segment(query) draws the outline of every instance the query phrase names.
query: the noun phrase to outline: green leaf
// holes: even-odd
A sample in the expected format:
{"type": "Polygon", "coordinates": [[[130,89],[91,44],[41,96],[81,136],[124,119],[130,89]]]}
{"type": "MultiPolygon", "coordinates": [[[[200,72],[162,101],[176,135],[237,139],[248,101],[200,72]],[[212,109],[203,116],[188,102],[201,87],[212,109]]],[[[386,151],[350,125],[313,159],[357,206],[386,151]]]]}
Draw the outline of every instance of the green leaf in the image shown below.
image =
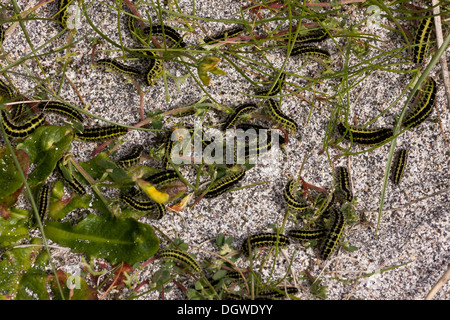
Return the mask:
{"type": "Polygon", "coordinates": [[[86,162],[80,162],[81,167],[95,180],[100,180],[106,173],[109,178],[113,181],[117,181],[121,179],[127,178],[127,175],[122,169],[118,168],[105,152],[100,152],[97,156],[90,160],[86,162]]]}
{"type": "Polygon", "coordinates": [[[31,186],[35,186],[41,183],[52,173],[56,166],[57,162],[70,147],[73,139],[72,129],[70,127],[52,126],[44,126],[36,129],[36,131],[22,143],[17,146],[17,148],[25,151],[30,156],[30,162],[36,165],[35,169],[29,174],[28,183],[31,186]]]}
{"type": "MultiPolygon", "coordinates": [[[[21,177],[16,167],[12,156],[8,149],[0,149],[0,172],[3,172],[0,176],[0,185],[2,186],[0,189],[0,215],[5,218],[9,218],[10,207],[16,203],[24,187],[21,177]]],[[[15,154],[26,177],[29,169],[29,157],[24,151],[16,150],[15,154]]]]}
{"type": "Polygon", "coordinates": [[[70,300],[98,300],[97,294],[97,290],[89,286],[84,278],[80,275],[71,275],[66,273],[61,270],[57,270],[57,278],[51,276],[50,287],[55,296],[55,300],[62,300],[61,295],[57,286],[56,279],[60,282],[60,285],[63,290],[64,297],[70,297],[70,300]],[[73,290],[71,296],[70,290],[73,290]]]}
{"type": "Polygon", "coordinates": [[[0,246],[5,247],[10,246],[16,243],[20,240],[27,237],[28,235],[29,212],[25,210],[21,210],[13,208],[11,211],[11,215],[9,219],[0,219],[0,246]],[[16,214],[17,211],[20,214],[16,214]]]}
{"type": "Polygon", "coordinates": [[[83,252],[90,256],[100,258],[104,258],[114,265],[122,261],[131,264],[147,259],[154,255],[159,250],[159,240],[154,234],[152,227],[130,218],[122,219],[114,217],[108,219],[91,214],[75,226],[72,226],[69,222],[62,223],[47,221],[44,231],[48,238],[57,243],[63,246],[69,247],[76,252],[83,252]]]}

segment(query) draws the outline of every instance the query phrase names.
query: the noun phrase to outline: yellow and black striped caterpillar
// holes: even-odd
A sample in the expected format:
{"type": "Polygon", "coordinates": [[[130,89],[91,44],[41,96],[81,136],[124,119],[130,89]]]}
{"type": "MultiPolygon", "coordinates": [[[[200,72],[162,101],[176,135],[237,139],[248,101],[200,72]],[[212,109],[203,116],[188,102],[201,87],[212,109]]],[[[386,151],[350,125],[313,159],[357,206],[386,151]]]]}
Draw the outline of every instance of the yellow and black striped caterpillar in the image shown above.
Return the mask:
{"type": "Polygon", "coordinates": [[[143,29],[143,34],[147,39],[151,36],[158,36],[162,37],[164,36],[172,41],[172,48],[181,47],[185,47],[186,45],[177,30],[169,26],[161,25],[157,25],[153,24],[151,27],[147,27],[143,29]]]}
{"type": "Polygon", "coordinates": [[[51,101],[47,102],[42,102],[38,103],[37,107],[41,112],[48,113],[54,113],[62,115],[70,118],[81,123],[83,122],[83,118],[82,114],[70,106],[64,103],[57,101],[51,101]]]}
{"type": "Polygon", "coordinates": [[[61,176],[64,181],[73,191],[77,192],[80,196],[84,196],[86,193],[86,191],[83,185],[72,175],[66,177],[60,167],[60,166],[64,166],[63,165],[60,160],[56,166],[56,170],[60,176],[61,176]]]}
{"type": "Polygon", "coordinates": [[[325,238],[328,233],[328,230],[326,229],[309,230],[293,229],[294,230],[289,230],[287,234],[288,236],[295,239],[299,241],[304,241],[319,240],[325,238]]]}
{"type": "Polygon", "coordinates": [[[41,112],[29,120],[23,123],[19,124],[13,122],[9,119],[5,110],[1,110],[1,120],[5,129],[6,134],[11,138],[25,138],[36,130],[40,126],[45,123],[45,117],[41,112]]]}
{"type": "Polygon", "coordinates": [[[306,34],[299,35],[296,40],[296,43],[301,43],[303,44],[308,43],[321,42],[329,38],[329,34],[326,30],[322,28],[318,28],[318,29],[309,30],[306,34]]]}
{"type": "Polygon", "coordinates": [[[353,194],[352,189],[350,177],[348,170],[346,167],[337,167],[336,170],[336,179],[339,192],[343,194],[343,200],[347,202],[351,202],[353,198],[353,194]]]}
{"type": "Polygon", "coordinates": [[[154,85],[158,78],[159,78],[163,71],[163,64],[161,60],[156,58],[156,54],[155,53],[151,51],[146,51],[149,52],[152,57],[153,58],[149,58],[149,65],[146,70],[144,74],[144,82],[149,86],[150,86],[154,85]]]}
{"type": "Polygon", "coordinates": [[[114,59],[110,58],[106,58],[97,61],[97,65],[103,66],[113,71],[121,74],[133,76],[140,77],[142,73],[139,69],[128,66],[114,59]]]}
{"type": "Polygon", "coordinates": [[[230,38],[238,37],[245,29],[243,26],[238,26],[233,28],[225,30],[211,37],[206,37],[203,39],[204,43],[209,44],[215,43],[217,42],[224,41],[230,38]]]}
{"type": "Polygon", "coordinates": [[[180,178],[175,170],[169,170],[171,169],[167,170],[164,170],[160,172],[154,174],[144,179],[148,182],[157,187],[167,184],[180,178]]]}
{"type": "Polygon", "coordinates": [[[343,123],[338,123],[337,128],[341,136],[352,141],[355,143],[365,145],[376,145],[384,142],[393,137],[393,129],[391,128],[367,129],[349,125],[347,128],[343,123]]]}
{"type": "Polygon", "coordinates": [[[257,294],[256,298],[260,299],[279,298],[283,298],[290,294],[294,295],[298,293],[298,289],[294,286],[287,286],[285,287],[281,287],[277,289],[279,290],[271,289],[266,289],[261,291],[257,294]]]}
{"type": "Polygon", "coordinates": [[[290,209],[297,211],[305,210],[309,208],[308,204],[303,200],[298,200],[296,196],[297,192],[297,182],[294,180],[290,180],[286,185],[286,186],[284,190],[283,196],[285,203],[289,208],[290,209]]]}
{"type": "Polygon", "coordinates": [[[214,182],[213,183],[204,197],[207,198],[213,198],[218,196],[226,192],[232,188],[237,183],[244,178],[245,174],[246,171],[244,169],[240,169],[240,170],[231,174],[225,176],[214,182]]]}
{"type": "Polygon", "coordinates": [[[402,125],[408,128],[412,128],[416,127],[424,121],[431,113],[433,109],[437,89],[436,86],[436,82],[431,78],[427,78],[424,82],[419,94],[419,99],[415,108],[408,113],[403,121],[402,125]]]}
{"type": "Polygon", "coordinates": [[[290,241],[288,237],[282,234],[270,233],[262,233],[250,236],[243,241],[241,249],[243,254],[248,258],[252,252],[255,248],[269,247],[273,247],[278,245],[278,247],[284,247],[290,245],[290,241]]]}
{"type": "Polygon", "coordinates": [[[2,80],[0,78],[0,101],[11,100],[15,95],[15,91],[2,80]]]}
{"type": "Polygon", "coordinates": [[[327,234],[325,239],[321,245],[320,254],[321,259],[325,260],[329,258],[333,252],[338,243],[339,242],[343,232],[345,224],[345,218],[343,212],[339,209],[333,206],[332,210],[332,214],[334,218],[333,224],[327,234]]]}
{"type": "Polygon", "coordinates": [[[246,114],[250,114],[256,110],[257,109],[257,105],[252,103],[247,103],[241,105],[237,107],[233,114],[229,115],[227,119],[222,127],[222,131],[226,131],[228,129],[232,128],[240,119],[240,117],[246,114]]]}
{"type": "Polygon", "coordinates": [[[120,168],[126,168],[130,167],[139,163],[140,159],[141,156],[144,150],[143,146],[141,145],[134,145],[129,153],[124,156],[118,160],[116,161],[116,165],[120,168]]]}
{"type": "Polygon", "coordinates": [[[137,211],[144,212],[150,215],[152,219],[158,220],[164,217],[166,213],[166,209],[164,205],[158,203],[151,200],[136,200],[130,196],[121,194],[119,197],[119,200],[131,208],[137,211]]]}
{"type": "Polygon", "coordinates": [[[38,211],[41,221],[45,219],[49,209],[50,203],[50,199],[51,189],[48,184],[43,184],[40,189],[39,191],[38,198],[38,211]]]}
{"type": "Polygon", "coordinates": [[[434,18],[431,16],[420,20],[420,22],[414,38],[413,57],[413,63],[420,64],[424,60],[429,44],[430,37],[434,18]]]}
{"type": "Polygon", "coordinates": [[[85,128],[80,134],[79,132],[75,133],[75,139],[78,140],[88,142],[106,141],[115,139],[127,133],[128,129],[122,126],[110,125],[112,126],[99,127],[89,128],[85,128]]]}
{"type": "Polygon", "coordinates": [[[291,135],[297,132],[298,126],[293,120],[284,114],[281,110],[280,104],[276,101],[273,99],[268,99],[266,103],[266,111],[269,117],[281,127],[287,129],[291,135]]]}
{"type": "Polygon", "coordinates": [[[299,46],[294,48],[293,48],[291,52],[291,56],[311,56],[326,60],[330,59],[331,55],[330,54],[327,50],[316,48],[318,47],[312,46],[299,46]]]}
{"type": "Polygon", "coordinates": [[[191,256],[185,252],[180,250],[172,249],[166,249],[162,251],[157,255],[161,258],[175,260],[183,263],[194,270],[194,271],[199,272],[201,271],[201,268],[198,262],[191,256]]]}
{"type": "Polygon", "coordinates": [[[399,184],[404,172],[407,162],[407,160],[408,154],[406,149],[401,149],[397,152],[397,156],[394,164],[391,170],[392,174],[392,179],[393,183],[397,185],[399,184]]]}

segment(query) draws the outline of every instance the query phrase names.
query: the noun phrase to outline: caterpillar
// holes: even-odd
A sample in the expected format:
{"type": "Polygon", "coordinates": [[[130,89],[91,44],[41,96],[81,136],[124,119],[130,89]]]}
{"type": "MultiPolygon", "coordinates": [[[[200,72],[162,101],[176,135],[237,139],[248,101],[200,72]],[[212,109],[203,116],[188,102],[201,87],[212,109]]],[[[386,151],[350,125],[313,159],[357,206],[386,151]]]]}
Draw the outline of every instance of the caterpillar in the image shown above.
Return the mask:
{"type": "Polygon", "coordinates": [[[222,127],[222,131],[226,131],[228,129],[232,128],[240,118],[242,115],[251,113],[257,109],[257,105],[256,105],[252,103],[247,103],[241,105],[237,107],[233,114],[230,115],[225,122],[225,123],[222,127]]]}
{"type": "Polygon", "coordinates": [[[151,200],[137,200],[127,195],[119,195],[119,200],[134,210],[142,212],[151,213],[151,217],[156,220],[158,220],[164,217],[166,213],[166,209],[164,205],[158,203],[151,200]]]}
{"type": "Polygon", "coordinates": [[[280,104],[276,101],[273,99],[268,99],[267,102],[267,113],[270,118],[280,126],[288,129],[290,134],[293,134],[297,132],[298,126],[292,119],[287,116],[281,111],[280,104]]]}
{"type": "Polygon", "coordinates": [[[56,169],[60,176],[63,178],[64,182],[68,184],[70,188],[76,192],[81,196],[84,196],[86,193],[86,191],[83,185],[73,176],[71,176],[67,178],[64,175],[60,167],[61,165],[62,167],[61,159],[56,166],[56,169]]]}
{"type": "Polygon", "coordinates": [[[346,167],[337,167],[336,170],[336,178],[338,185],[339,191],[343,193],[344,197],[344,201],[351,202],[353,198],[353,195],[349,173],[346,167]]]}
{"type": "Polygon", "coordinates": [[[277,290],[273,289],[269,289],[263,290],[258,293],[257,298],[261,299],[274,298],[283,298],[290,294],[297,294],[299,289],[293,286],[287,286],[285,287],[281,287],[277,290]]]}
{"type": "Polygon", "coordinates": [[[45,184],[40,188],[38,196],[38,212],[42,222],[42,220],[44,220],[48,212],[50,204],[50,196],[51,190],[49,186],[50,185],[45,184]]]}
{"type": "Polygon", "coordinates": [[[304,44],[307,43],[321,42],[329,38],[329,34],[328,33],[325,29],[321,28],[317,29],[311,30],[305,34],[297,37],[296,42],[304,44]]]}
{"type": "Polygon", "coordinates": [[[144,149],[142,145],[135,145],[128,154],[116,161],[116,165],[120,168],[125,168],[130,167],[139,163],[139,161],[144,149]]]}
{"type": "Polygon", "coordinates": [[[162,73],[163,71],[163,64],[161,60],[157,59],[156,60],[156,55],[154,52],[150,51],[148,52],[154,57],[150,59],[150,63],[145,73],[144,78],[145,83],[149,86],[150,86],[154,85],[157,80],[162,73]]]}
{"type": "Polygon", "coordinates": [[[89,128],[85,128],[83,132],[79,133],[79,132],[75,133],[75,139],[78,140],[88,142],[105,141],[112,140],[127,133],[129,129],[124,127],[113,125],[111,126],[99,127],[89,128]]]}
{"type": "Polygon", "coordinates": [[[2,80],[0,78],[0,101],[3,100],[8,100],[12,99],[15,95],[15,93],[13,89],[9,86],[2,80]]]}
{"type": "Polygon", "coordinates": [[[140,77],[141,76],[141,72],[139,69],[128,66],[114,59],[109,58],[105,58],[97,61],[97,65],[103,66],[115,72],[126,75],[136,76],[140,77]]]}
{"type": "Polygon", "coordinates": [[[286,204],[290,209],[297,211],[304,210],[308,208],[309,207],[305,201],[300,201],[296,199],[297,182],[294,180],[290,180],[287,184],[284,190],[283,197],[286,204]]]}
{"type": "Polygon", "coordinates": [[[63,28],[66,28],[67,26],[68,12],[68,7],[72,4],[73,0],[58,0],[58,12],[57,21],[61,24],[63,28]]]}
{"type": "Polygon", "coordinates": [[[244,240],[241,249],[243,254],[247,257],[249,257],[251,252],[256,248],[267,247],[272,247],[277,245],[277,243],[279,247],[282,247],[290,245],[290,241],[288,237],[282,234],[270,233],[262,233],[250,236],[244,240]]]}
{"type": "Polygon", "coordinates": [[[245,29],[243,26],[239,26],[234,28],[229,29],[217,34],[212,37],[206,37],[203,39],[204,43],[209,44],[215,43],[217,42],[224,41],[230,38],[238,37],[245,29]]]}
{"type": "Polygon", "coordinates": [[[433,22],[434,18],[432,16],[422,19],[420,22],[414,38],[413,57],[413,62],[417,64],[421,64],[425,57],[427,50],[432,28],[433,26],[433,22]]]}
{"type": "Polygon", "coordinates": [[[327,235],[328,231],[327,229],[307,230],[304,230],[294,229],[293,230],[289,230],[287,235],[290,237],[300,241],[302,241],[319,240],[323,238],[327,235]]]}
{"type": "Polygon", "coordinates": [[[218,196],[226,192],[232,188],[237,183],[244,178],[246,170],[242,169],[238,171],[221,178],[213,183],[211,187],[208,191],[206,195],[203,197],[208,198],[213,198],[218,196]]]}
{"type": "Polygon", "coordinates": [[[172,140],[171,135],[169,135],[166,141],[165,152],[164,150],[163,168],[168,169],[171,167],[171,157],[174,145],[175,145],[175,141],[172,140]]]}
{"type": "Polygon", "coordinates": [[[148,182],[156,186],[157,187],[168,183],[179,179],[179,177],[175,170],[165,170],[160,172],[159,172],[152,175],[145,179],[148,182]]]}
{"type": "Polygon", "coordinates": [[[259,89],[255,92],[259,95],[270,96],[274,96],[280,93],[284,84],[286,78],[286,74],[284,73],[282,73],[276,83],[273,87],[274,88],[269,87],[268,89],[259,89]]]}
{"type": "Polygon", "coordinates": [[[433,109],[436,92],[436,82],[431,78],[427,78],[424,82],[423,87],[420,93],[419,100],[416,107],[406,115],[405,119],[402,124],[406,127],[411,128],[417,127],[420,124],[430,115],[433,109]]]}
{"type": "Polygon", "coordinates": [[[347,128],[344,124],[340,123],[336,126],[340,135],[347,139],[351,139],[355,143],[366,145],[373,145],[380,144],[393,137],[393,128],[387,128],[371,129],[361,128],[354,126],[349,126],[347,133],[347,128]],[[349,134],[350,134],[350,137],[346,138],[349,134]]]}
{"type": "Polygon", "coordinates": [[[45,117],[41,112],[26,122],[19,124],[13,123],[8,117],[5,110],[1,110],[1,120],[5,129],[7,135],[12,138],[25,138],[36,130],[36,128],[43,124],[45,121],[45,117]]]}
{"type": "Polygon", "coordinates": [[[343,212],[339,209],[333,207],[332,211],[334,218],[333,223],[325,239],[322,244],[320,251],[320,257],[324,260],[330,257],[334,250],[343,232],[344,227],[345,223],[345,218],[343,212]]]}
{"type": "Polygon", "coordinates": [[[69,117],[70,118],[81,123],[83,122],[83,118],[82,114],[70,106],[64,103],[57,101],[51,101],[47,102],[42,102],[38,103],[37,108],[42,112],[47,113],[54,113],[69,117]]]}
{"type": "Polygon", "coordinates": [[[406,149],[400,149],[397,154],[396,162],[395,163],[391,170],[392,170],[392,180],[394,184],[398,185],[403,175],[407,162],[407,160],[408,154],[406,149]]]}
{"type": "MultiPolygon", "coordinates": [[[[285,138],[277,133],[272,132],[268,132],[267,129],[262,127],[262,129],[267,131],[265,135],[260,132],[255,137],[251,137],[249,143],[245,145],[244,156],[245,160],[249,160],[252,155],[256,156],[260,156],[266,152],[270,151],[276,140],[279,146],[284,146],[285,142],[285,138]],[[262,139],[264,135],[266,139],[262,139]],[[252,144],[252,140],[254,143],[252,144]]],[[[238,145],[235,145],[235,157],[234,159],[236,163],[238,159],[238,145]]],[[[244,127],[242,127],[236,128],[240,129],[244,127]]]]}
{"type": "Polygon", "coordinates": [[[175,260],[179,261],[192,268],[194,271],[199,272],[201,271],[201,268],[198,262],[192,257],[188,254],[180,250],[170,249],[166,249],[162,251],[157,255],[161,258],[175,260]]]}
{"type": "Polygon", "coordinates": [[[143,33],[146,37],[153,36],[159,36],[163,37],[164,36],[170,39],[173,43],[172,48],[180,47],[184,47],[186,46],[184,42],[182,37],[179,34],[177,30],[169,26],[161,25],[152,25],[151,27],[147,27],[143,29],[143,33]]]}
{"type": "Polygon", "coordinates": [[[0,45],[3,44],[5,37],[5,31],[3,26],[0,26],[0,45]]]}
{"type": "Polygon", "coordinates": [[[303,56],[310,56],[317,57],[321,59],[326,60],[330,59],[331,56],[329,52],[323,49],[320,49],[316,47],[312,46],[300,46],[292,49],[291,54],[291,56],[298,56],[296,55],[303,56]]]}

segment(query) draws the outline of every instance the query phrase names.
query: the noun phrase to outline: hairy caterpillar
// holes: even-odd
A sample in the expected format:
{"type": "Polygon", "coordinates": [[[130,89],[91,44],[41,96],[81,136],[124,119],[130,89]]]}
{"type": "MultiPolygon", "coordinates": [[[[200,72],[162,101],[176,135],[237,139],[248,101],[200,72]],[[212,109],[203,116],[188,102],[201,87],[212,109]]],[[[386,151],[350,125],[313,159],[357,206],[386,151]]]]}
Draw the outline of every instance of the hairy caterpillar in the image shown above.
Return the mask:
{"type": "Polygon", "coordinates": [[[325,260],[332,254],[336,246],[339,241],[343,231],[345,223],[345,218],[343,212],[339,209],[332,207],[332,211],[334,218],[333,223],[325,239],[322,244],[320,251],[320,257],[325,260]]]}
{"type": "Polygon", "coordinates": [[[59,162],[56,166],[56,169],[60,176],[63,178],[64,182],[68,184],[70,188],[82,196],[86,194],[86,191],[83,185],[73,176],[67,177],[67,179],[64,175],[64,174],[60,168],[62,165],[59,160],[59,162]]]}
{"type": "Polygon", "coordinates": [[[396,161],[391,170],[392,170],[392,180],[394,184],[398,185],[403,175],[404,170],[406,166],[408,154],[406,149],[400,149],[397,154],[397,156],[396,161]]]}
{"type": "Polygon", "coordinates": [[[319,240],[323,238],[327,235],[328,231],[327,229],[308,230],[304,230],[292,229],[294,230],[289,230],[287,235],[290,237],[300,241],[302,241],[319,240]]]}
{"type": "Polygon", "coordinates": [[[116,161],[116,165],[120,168],[125,168],[130,167],[138,163],[142,154],[144,149],[142,145],[135,145],[128,154],[116,161]]]}
{"type": "Polygon", "coordinates": [[[325,29],[321,28],[320,29],[316,29],[308,31],[306,34],[297,37],[296,42],[299,43],[308,43],[321,42],[329,38],[329,34],[328,33],[325,29]]]}
{"type": "Polygon", "coordinates": [[[366,145],[374,145],[382,143],[389,139],[393,136],[393,128],[387,128],[371,129],[361,128],[354,126],[348,126],[348,133],[346,127],[340,122],[337,126],[339,133],[345,138],[351,140],[355,143],[366,145]]]}
{"type": "Polygon", "coordinates": [[[50,185],[45,184],[43,185],[42,185],[39,191],[38,198],[38,212],[41,219],[42,220],[44,220],[48,212],[50,204],[50,196],[51,190],[49,186],[50,185]]]}
{"type": "Polygon", "coordinates": [[[250,114],[257,109],[257,105],[256,105],[252,103],[246,103],[248,104],[244,104],[237,107],[233,114],[230,115],[227,119],[225,123],[222,127],[222,131],[226,131],[228,129],[232,128],[240,118],[241,116],[246,114],[250,114]]]}
{"type": "Polygon", "coordinates": [[[114,59],[110,58],[106,58],[97,61],[97,65],[103,66],[115,72],[126,75],[136,76],[140,77],[141,76],[141,72],[139,69],[128,66],[114,59]]]}
{"type": "Polygon", "coordinates": [[[72,4],[73,0],[58,0],[58,10],[57,21],[61,24],[63,28],[66,28],[67,26],[68,12],[68,7],[72,4]]]}
{"type": "Polygon", "coordinates": [[[436,92],[436,82],[431,78],[427,78],[424,82],[423,87],[421,90],[418,102],[416,107],[406,115],[405,120],[403,120],[403,125],[409,128],[413,128],[417,126],[423,122],[431,113],[433,109],[436,92]]]}
{"type": "Polygon", "coordinates": [[[199,272],[201,271],[201,268],[198,262],[192,257],[188,254],[180,250],[170,249],[166,249],[162,251],[157,255],[161,258],[176,260],[181,262],[192,268],[194,271],[199,272]]]}
{"type": "Polygon", "coordinates": [[[346,167],[337,167],[336,170],[336,179],[338,184],[338,188],[340,192],[342,192],[344,196],[344,200],[348,202],[351,202],[353,198],[353,195],[349,173],[346,167]]]}
{"type": "Polygon", "coordinates": [[[317,57],[321,59],[328,60],[331,56],[329,52],[323,49],[320,49],[316,47],[312,46],[300,46],[292,49],[291,54],[291,56],[297,56],[295,55],[306,56],[312,56],[317,57]]]}
{"type": "Polygon", "coordinates": [[[179,179],[179,177],[175,170],[165,170],[160,172],[159,172],[152,175],[145,179],[145,180],[154,185],[157,187],[171,182],[179,179]]]}
{"type": "Polygon", "coordinates": [[[433,26],[433,22],[434,18],[432,16],[423,19],[422,18],[420,22],[414,38],[413,57],[413,63],[420,64],[424,60],[427,50],[432,28],[433,26]]]}
{"type": "Polygon", "coordinates": [[[268,247],[272,247],[278,245],[280,247],[288,246],[291,243],[288,237],[282,234],[270,233],[261,233],[254,235],[250,236],[243,241],[241,250],[243,254],[247,257],[249,257],[254,248],[268,247]]]}
{"type": "Polygon", "coordinates": [[[309,207],[305,201],[301,201],[297,200],[295,195],[297,190],[297,182],[294,180],[290,180],[287,184],[284,190],[283,197],[286,204],[289,208],[296,211],[303,210],[307,209],[309,207]]]}
{"type": "Polygon", "coordinates": [[[246,171],[244,169],[240,169],[240,170],[236,172],[223,177],[213,183],[207,194],[203,197],[208,198],[213,198],[218,196],[226,192],[232,188],[237,183],[244,178],[245,174],[246,171]]]}
{"type": "Polygon", "coordinates": [[[180,47],[184,47],[186,46],[182,38],[179,34],[177,30],[169,26],[161,25],[152,25],[151,27],[147,27],[143,29],[143,35],[147,37],[152,36],[159,36],[163,37],[164,36],[170,39],[173,43],[172,48],[180,47]]]}
{"type": "Polygon", "coordinates": [[[79,132],[75,133],[75,139],[78,140],[88,142],[105,141],[112,140],[127,133],[129,129],[124,127],[113,125],[111,126],[100,127],[90,128],[85,128],[83,132],[79,133],[79,132]]]}
{"type": "Polygon", "coordinates": [[[41,112],[26,122],[19,124],[13,123],[8,117],[5,110],[1,110],[1,119],[7,135],[12,138],[25,138],[36,130],[36,128],[43,124],[45,121],[45,117],[41,112]]]}
{"type": "Polygon", "coordinates": [[[246,29],[242,25],[237,27],[226,30],[211,37],[206,37],[202,40],[207,44],[215,43],[217,42],[224,41],[227,39],[237,37],[246,29]]]}
{"type": "Polygon", "coordinates": [[[268,289],[260,291],[257,295],[257,298],[267,299],[268,298],[283,298],[290,294],[296,294],[298,293],[298,289],[296,287],[292,286],[289,286],[285,287],[281,287],[277,289],[279,290],[272,289],[268,289]]]}
{"type": "Polygon", "coordinates": [[[137,211],[143,212],[150,213],[153,219],[158,220],[162,218],[166,213],[166,209],[164,205],[158,203],[151,200],[137,200],[127,195],[120,195],[118,199],[131,208],[137,211]]]}
{"type": "Polygon", "coordinates": [[[281,111],[280,104],[276,101],[273,99],[268,99],[267,102],[267,113],[270,118],[280,126],[289,130],[290,134],[293,134],[297,132],[298,126],[292,119],[287,116],[281,111]]]}
{"type": "Polygon", "coordinates": [[[70,106],[64,103],[57,101],[51,101],[47,102],[42,102],[38,103],[37,108],[43,112],[54,113],[69,117],[70,118],[81,123],[83,122],[83,117],[81,113],[74,109],[70,106]]]}

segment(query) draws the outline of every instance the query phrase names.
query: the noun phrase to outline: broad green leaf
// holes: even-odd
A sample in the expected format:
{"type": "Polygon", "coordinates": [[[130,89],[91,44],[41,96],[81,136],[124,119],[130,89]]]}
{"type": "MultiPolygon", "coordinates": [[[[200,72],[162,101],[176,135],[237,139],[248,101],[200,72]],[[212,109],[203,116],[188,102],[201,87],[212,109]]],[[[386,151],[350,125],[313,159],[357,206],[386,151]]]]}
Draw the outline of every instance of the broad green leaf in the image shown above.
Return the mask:
{"type": "Polygon", "coordinates": [[[127,177],[126,173],[122,169],[118,168],[115,164],[109,157],[106,153],[102,152],[92,159],[88,161],[80,163],[81,167],[95,180],[100,180],[106,173],[110,177],[111,181],[116,181],[127,177]]]}
{"type": "Polygon", "coordinates": [[[20,240],[28,236],[28,232],[29,216],[29,212],[25,210],[21,210],[13,208],[11,211],[11,215],[9,219],[0,219],[0,247],[6,247],[11,246],[20,240]]]}
{"type": "MultiPolygon", "coordinates": [[[[81,274],[77,275],[71,275],[66,273],[61,270],[57,270],[57,278],[59,281],[65,298],[68,299],[70,296],[70,300],[97,300],[97,290],[93,288],[88,285],[85,279],[81,274]]],[[[50,287],[55,296],[55,300],[62,300],[61,295],[57,286],[56,279],[53,275],[50,281],[50,287]]]]}
{"type": "Polygon", "coordinates": [[[56,182],[56,183],[52,191],[52,195],[48,215],[48,217],[54,220],[59,220],[65,217],[65,215],[76,209],[82,208],[87,209],[89,205],[91,199],[91,195],[86,194],[82,197],[75,193],[71,197],[67,199],[63,199],[64,193],[64,189],[63,182],[60,180],[56,182]]]}
{"type": "MultiPolygon", "coordinates": [[[[18,198],[22,192],[24,185],[19,172],[16,167],[12,156],[8,149],[0,149],[0,186],[1,184],[0,193],[0,215],[4,218],[9,218],[10,207],[16,203],[18,198]]],[[[15,154],[26,177],[27,177],[29,166],[29,157],[23,150],[16,150],[15,154]]]]}
{"type": "Polygon", "coordinates": [[[154,255],[158,251],[159,245],[159,240],[154,234],[152,227],[130,218],[123,219],[114,217],[108,219],[91,214],[75,226],[72,226],[69,222],[62,223],[47,221],[44,231],[48,238],[57,243],[63,246],[69,247],[76,252],[83,252],[90,256],[100,258],[105,258],[113,264],[116,264],[122,261],[131,264],[147,259],[154,255]]]}
{"type": "MultiPolygon", "coordinates": [[[[22,279],[32,267],[32,258],[36,256],[42,248],[40,245],[40,239],[34,239],[33,244],[37,244],[38,246],[23,247],[9,250],[4,253],[0,262],[0,299],[15,299],[24,282],[21,283],[22,279]]],[[[27,284],[27,279],[25,276],[24,280],[27,284]]],[[[34,270],[30,271],[34,273],[34,270]]]]}
{"type": "Polygon", "coordinates": [[[29,174],[28,182],[30,186],[35,186],[42,182],[52,173],[56,166],[57,162],[70,147],[73,139],[72,129],[70,127],[52,126],[43,126],[36,129],[36,131],[22,143],[18,145],[17,149],[22,149],[29,155],[31,163],[36,165],[35,169],[29,174]]]}

